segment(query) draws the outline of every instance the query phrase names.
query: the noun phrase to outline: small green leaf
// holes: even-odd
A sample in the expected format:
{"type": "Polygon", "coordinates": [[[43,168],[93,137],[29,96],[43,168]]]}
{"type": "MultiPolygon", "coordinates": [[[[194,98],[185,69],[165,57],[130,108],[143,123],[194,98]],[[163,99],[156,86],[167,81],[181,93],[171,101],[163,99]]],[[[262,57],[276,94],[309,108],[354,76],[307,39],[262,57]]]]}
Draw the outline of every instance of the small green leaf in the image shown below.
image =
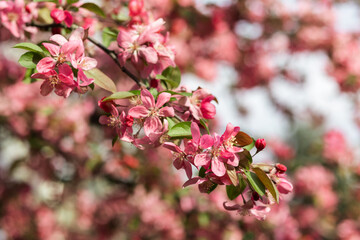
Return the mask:
{"type": "Polygon", "coordinates": [[[250,151],[255,145],[255,140],[253,139],[252,143],[241,148],[247,149],[245,150],[250,151]]]}
{"type": "Polygon", "coordinates": [[[180,85],[181,79],[181,72],[179,68],[177,67],[175,67],[175,68],[170,66],[164,70],[160,76],[160,74],[156,75],[156,79],[159,79],[164,81],[168,89],[172,89],[176,88],[180,85]]]}
{"type": "Polygon", "coordinates": [[[277,202],[279,202],[279,193],[277,189],[274,185],[274,184],[269,178],[267,175],[262,169],[258,168],[253,168],[252,170],[254,171],[260,180],[269,191],[273,197],[276,201],[277,202]]]}
{"type": "Polygon", "coordinates": [[[255,191],[261,196],[264,196],[266,193],[264,184],[261,181],[255,173],[253,172],[248,171],[244,170],[244,172],[246,176],[251,188],[255,191]]]}
{"type": "Polygon", "coordinates": [[[102,17],[106,17],[102,9],[97,5],[93,3],[85,3],[80,6],[80,8],[84,8],[102,17]]]}
{"type": "Polygon", "coordinates": [[[187,92],[177,92],[168,90],[163,92],[167,92],[173,95],[189,96],[191,96],[194,94],[187,92]]]}
{"type": "Polygon", "coordinates": [[[70,5],[74,4],[75,3],[79,2],[79,0],[67,0],[67,4],[70,5]]]}
{"type": "Polygon", "coordinates": [[[103,32],[102,33],[102,39],[103,43],[107,48],[111,43],[112,42],[117,40],[118,32],[117,30],[110,28],[104,28],[103,32]]]}
{"type": "Polygon", "coordinates": [[[174,120],[174,118],[166,117],[166,118],[168,122],[168,129],[171,129],[176,123],[174,120]]]}
{"type": "Polygon", "coordinates": [[[103,100],[104,101],[114,100],[118,99],[122,99],[129,98],[137,95],[131,92],[123,91],[120,92],[118,92],[114,93],[108,97],[103,100]]]}
{"type": "Polygon", "coordinates": [[[219,184],[212,183],[212,185],[210,185],[207,191],[207,194],[209,194],[213,191],[215,190],[218,185],[219,184]]]}
{"type": "Polygon", "coordinates": [[[97,68],[95,68],[84,72],[87,77],[89,78],[93,78],[96,85],[104,89],[113,93],[114,93],[117,91],[116,86],[112,80],[105,74],[100,70],[97,68]]]}
{"type": "Polygon", "coordinates": [[[43,53],[43,50],[39,46],[32,43],[29,43],[26,42],[17,44],[16,45],[12,47],[15,48],[24,49],[24,50],[37,52],[39,53],[43,53]]]}
{"type": "Polygon", "coordinates": [[[173,138],[191,137],[192,136],[191,131],[191,122],[180,122],[175,125],[168,131],[168,135],[173,138]]]}
{"type": "Polygon", "coordinates": [[[94,89],[94,83],[92,83],[88,85],[93,91],[94,89]]]}
{"type": "Polygon", "coordinates": [[[236,186],[232,185],[226,185],[226,189],[227,195],[230,200],[234,200],[236,198],[242,193],[241,189],[239,185],[236,186]]]}
{"type": "Polygon", "coordinates": [[[159,93],[158,92],[155,88],[151,88],[150,90],[149,88],[149,92],[153,95],[154,99],[156,99],[159,93]]]}
{"type": "Polygon", "coordinates": [[[37,63],[39,62],[42,57],[36,53],[34,52],[25,52],[19,59],[19,61],[18,61],[20,65],[26,68],[36,68],[37,63]]]}

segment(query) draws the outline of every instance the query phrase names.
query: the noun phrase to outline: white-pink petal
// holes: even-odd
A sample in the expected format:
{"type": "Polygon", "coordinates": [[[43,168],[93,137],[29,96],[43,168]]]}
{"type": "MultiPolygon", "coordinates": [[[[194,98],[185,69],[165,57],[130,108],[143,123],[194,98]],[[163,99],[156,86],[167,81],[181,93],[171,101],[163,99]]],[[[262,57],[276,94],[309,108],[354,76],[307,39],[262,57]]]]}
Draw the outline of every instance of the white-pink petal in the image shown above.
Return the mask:
{"type": "Polygon", "coordinates": [[[143,106],[136,106],[132,108],[129,111],[128,115],[132,116],[134,118],[142,118],[147,117],[149,113],[148,109],[143,106]]]}

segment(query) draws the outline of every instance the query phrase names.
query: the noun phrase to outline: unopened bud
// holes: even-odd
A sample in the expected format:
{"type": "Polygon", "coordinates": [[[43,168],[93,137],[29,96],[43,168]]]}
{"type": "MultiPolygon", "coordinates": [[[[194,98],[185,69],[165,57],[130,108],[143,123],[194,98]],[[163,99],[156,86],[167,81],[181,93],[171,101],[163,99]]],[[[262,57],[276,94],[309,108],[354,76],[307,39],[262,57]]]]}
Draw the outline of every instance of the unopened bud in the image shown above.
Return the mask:
{"type": "Polygon", "coordinates": [[[259,200],[260,198],[259,194],[256,192],[252,192],[252,199],[255,201],[259,200]]]}
{"type": "Polygon", "coordinates": [[[266,146],[266,141],[263,139],[257,139],[255,143],[255,148],[256,146],[257,152],[258,152],[262,151],[266,146]]]}
{"type": "Polygon", "coordinates": [[[130,127],[133,125],[134,120],[132,116],[128,115],[127,117],[126,115],[126,124],[129,128],[130,127]]]}
{"type": "Polygon", "coordinates": [[[287,168],[285,165],[279,163],[275,165],[277,172],[282,174],[282,173],[286,172],[287,168]]]}

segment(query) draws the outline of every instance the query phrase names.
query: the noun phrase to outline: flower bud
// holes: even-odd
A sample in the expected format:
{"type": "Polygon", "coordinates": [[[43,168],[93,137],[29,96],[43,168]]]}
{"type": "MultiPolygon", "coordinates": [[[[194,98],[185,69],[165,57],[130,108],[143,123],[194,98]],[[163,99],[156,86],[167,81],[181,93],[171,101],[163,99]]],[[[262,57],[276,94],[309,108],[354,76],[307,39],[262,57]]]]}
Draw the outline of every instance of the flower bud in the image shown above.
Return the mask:
{"type": "Polygon", "coordinates": [[[213,119],[215,117],[216,113],[216,107],[211,103],[210,103],[213,99],[214,101],[214,96],[209,96],[202,100],[200,108],[202,114],[205,119],[213,119]]]}
{"type": "Polygon", "coordinates": [[[132,116],[128,115],[127,117],[126,115],[126,124],[129,128],[130,127],[133,125],[134,120],[132,116]]]}
{"type": "Polygon", "coordinates": [[[286,172],[287,168],[285,165],[279,163],[275,165],[277,172],[281,174],[286,172]]]}
{"type": "Polygon", "coordinates": [[[257,152],[258,152],[262,151],[266,146],[266,141],[263,139],[257,139],[255,143],[255,148],[256,146],[257,152]]]}
{"type": "Polygon", "coordinates": [[[276,186],[279,192],[283,194],[287,194],[291,192],[292,192],[293,188],[293,186],[289,181],[284,178],[279,178],[279,181],[276,186]]]}

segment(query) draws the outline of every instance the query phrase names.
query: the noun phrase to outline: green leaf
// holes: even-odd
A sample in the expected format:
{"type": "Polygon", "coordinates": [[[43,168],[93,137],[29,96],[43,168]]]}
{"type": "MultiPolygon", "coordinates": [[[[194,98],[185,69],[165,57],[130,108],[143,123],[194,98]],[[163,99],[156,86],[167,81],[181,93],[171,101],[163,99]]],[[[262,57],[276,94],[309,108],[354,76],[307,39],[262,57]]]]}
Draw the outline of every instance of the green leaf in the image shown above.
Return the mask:
{"type": "Polygon", "coordinates": [[[268,176],[262,169],[258,168],[253,168],[252,170],[254,171],[260,180],[269,191],[277,203],[279,202],[279,193],[277,189],[274,184],[268,176]]]}
{"type": "Polygon", "coordinates": [[[252,143],[243,147],[241,147],[249,151],[255,146],[255,140],[253,139],[252,143]]]}
{"type": "Polygon", "coordinates": [[[110,28],[107,27],[106,29],[105,27],[102,33],[102,39],[103,43],[107,48],[111,43],[112,42],[117,40],[118,32],[117,30],[110,28]]]}
{"type": "Polygon", "coordinates": [[[168,131],[168,135],[173,138],[191,137],[191,122],[180,122],[175,125],[168,131]]]}
{"type": "Polygon", "coordinates": [[[97,68],[92,69],[87,71],[84,71],[85,75],[89,78],[93,78],[96,85],[104,89],[113,93],[114,93],[117,91],[116,86],[112,80],[105,74],[100,70],[97,68]]]}
{"type": "Polygon", "coordinates": [[[179,68],[177,67],[175,67],[175,68],[170,66],[164,70],[160,76],[160,74],[156,75],[156,79],[158,79],[163,80],[166,85],[168,89],[172,89],[176,88],[180,85],[181,79],[181,72],[179,68]]]}
{"type": "Polygon", "coordinates": [[[17,44],[16,45],[12,47],[15,48],[24,49],[24,50],[37,52],[39,53],[43,53],[43,50],[39,46],[32,43],[29,43],[26,42],[17,44]]]}
{"type": "Polygon", "coordinates": [[[238,153],[239,159],[239,166],[247,170],[249,170],[250,166],[252,162],[252,158],[250,152],[247,150],[245,148],[243,152],[238,153]]]}
{"type": "Polygon", "coordinates": [[[255,191],[261,196],[264,196],[266,193],[264,184],[261,181],[255,173],[253,172],[248,171],[244,170],[244,172],[246,176],[251,188],[255,191]]]}
{"type": "Polygon", "coordinates": [[[32,78],[31,77],[31,76],[34,72],[35,74],[35,68],[28,68],[25,73],[24,80],[23,78],[23,83],[29,84],[35,82],[39,80],[32,78]]]}
{"type": "Polygon", "coordinates": [[[70,5],[74,4],[75,3],[79,2],[79,0],[67,0],[67,4],[70,5]]]}
{"type": "Polygon", "coordinates": [[[80,6],[80,8],[84,8],[102,17],[106,17],[105,14],[101,8],[97,5],[93,3],[85,3],[80,6]]]}
{"type": "Polygon", "coordinates": [[[42,57],[38,54],[34,52],[26,52],[20,57],[18,62],[19,62],[20,65],[26,68],[36,68],[37,63],[39,62],[42,57]]]}
{"type": "Polygon", "coordinates": [[[45,24],[49,24],[53,23],[53,19],[51,18],[50,13],[51,12],[49,8],[44,8],[46,7],[39,9],[38,12],[38,18],[37,20],[45,24]]]}
{"type": "Polygon", "coordinates": [[[209,135],[210,135],[210,132],[208,127],[207,124],[204,119],[200,119],[200,123],[206,130],[209,135]]]}
{"type": "Polygon", "coordinates": [[[226,185],[226,189],[227,195],[230,200],[234,200],[236,198],[242,193],[241,188],[238,184],[237,186],[231,185],[226,185]]]}
{"type": "Polygon", "coordinates": [[[191,96],[194,94],[187,92],[177,92],[168,90],[163,92],[167,92],[173,95],[189,96],[191,96]]]}
{"type": "Polygon", "coordinates": [[[203,167],[201,167],[199,171],[199,172],[198,176],[202,178],[206,177],[205,176],[206,169],[203,167]]]}
{"type": "Polygon", "coordinates": [[[103,102],[106,101],[120,99],[130,98],[131,97],[135,96],[137,95],[131,92],[125,91],[120,91],[122,92],[118,92],[114,93],[108,97],[103,100],[103,102]]]}
{"type": "Polygon", "coordinates": [[[168,128],[171,129],[175,124],[176,126],[176,121],[175,123],[174,118],[166,117],[166,119],[168,122],[168,128]]]}
{"type": "Polygon", "coordinates": [[[93,91],[94,89],[94,83],[92,83],[88,85],[93,91]]]}

